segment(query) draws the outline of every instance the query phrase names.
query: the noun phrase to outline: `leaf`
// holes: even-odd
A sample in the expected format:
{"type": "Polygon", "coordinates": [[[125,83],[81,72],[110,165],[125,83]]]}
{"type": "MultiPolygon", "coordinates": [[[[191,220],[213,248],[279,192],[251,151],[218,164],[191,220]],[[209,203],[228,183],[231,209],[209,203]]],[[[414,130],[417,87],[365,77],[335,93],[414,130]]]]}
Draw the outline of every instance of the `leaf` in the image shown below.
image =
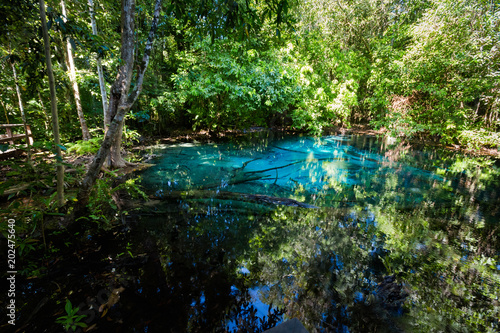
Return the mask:
{"type": "Polygon", "coordinates": [[[49,212],[45,213],[46,215],[57,216],[65,216],[65,214],[63,213],[50,213],[49,212]]]}
{"type": "Polygon", "coordinates": [[[65,30],[67,30],[63,20],[59,17],[56,20],[56,21],[59,25],[62,31],[65,32],[67,31],[65,30]]]}
{"type": "Polygon", "coordinates": [[[73,50],[76,50],[76,46],[75,41],[73,38],[69,38],[69,41],[73,50]]]}
{"type": "Polygon", "coordinates": [[[69,314],[70,314],[72,309],[72,305],[70,301],[69,300],[69,299],[66,300],[65,311],[69,314]]]}

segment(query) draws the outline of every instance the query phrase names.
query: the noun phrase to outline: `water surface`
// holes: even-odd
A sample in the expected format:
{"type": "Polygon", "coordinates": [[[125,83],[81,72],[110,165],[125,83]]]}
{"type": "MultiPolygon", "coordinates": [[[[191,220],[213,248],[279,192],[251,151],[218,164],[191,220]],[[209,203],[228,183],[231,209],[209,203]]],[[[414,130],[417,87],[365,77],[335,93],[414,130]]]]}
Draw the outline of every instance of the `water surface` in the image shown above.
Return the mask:
{"type": "Polygon", "coordinates": [[[170,313],[173,331],[207,332],[216,331],[258,332],[271,327],[284,320],[296,317],[312,332],[365,332],[500,331],[500,263],[498,233],[500,212],[499,171],[495,161],[485,158],[473,158],[430,149],[420,150],[368,136],[284,137],[274,133],[264,132],[229,143],[205,144],[181,143],[157,147],[155,165],[142,174],[142,185],[158,199],[140,221],[142,229],[156,239],[161,251],[161,261],[169,287],[168,296],[176,302],[170,313]]]}

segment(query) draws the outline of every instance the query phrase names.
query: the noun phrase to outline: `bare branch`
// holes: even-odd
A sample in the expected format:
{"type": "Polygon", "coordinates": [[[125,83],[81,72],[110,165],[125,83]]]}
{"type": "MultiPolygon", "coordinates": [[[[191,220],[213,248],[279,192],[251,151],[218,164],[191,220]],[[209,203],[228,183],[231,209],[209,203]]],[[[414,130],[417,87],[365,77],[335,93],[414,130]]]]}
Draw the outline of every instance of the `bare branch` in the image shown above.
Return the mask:
{"type": "Polygon", "coordinates": [[[161,8],[161,4],[162,0],[156,0],[155,7],[154,15],[146,45],[141,65],[138,73],[137,82],[135,88],[131,94],[128,99],[128,103],[132,106],[142,91],[143,82],[145,74],[149,61],[156,31],[158,26],[158,22],[161,8]]]}

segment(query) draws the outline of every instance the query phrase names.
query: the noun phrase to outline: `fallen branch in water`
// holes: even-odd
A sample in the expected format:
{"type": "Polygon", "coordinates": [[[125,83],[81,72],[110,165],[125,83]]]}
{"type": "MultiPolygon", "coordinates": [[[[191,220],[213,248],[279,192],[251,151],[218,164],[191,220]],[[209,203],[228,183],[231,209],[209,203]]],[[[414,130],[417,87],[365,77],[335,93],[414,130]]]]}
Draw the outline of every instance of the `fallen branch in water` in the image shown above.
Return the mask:
{"type": "Polygon", "coordinates": [[[256,194],[251,194],[235,192],[219,191],[195,190],[191,190],[187,191],[174,191],[163,193],[163,199],[179,198],[188,199],[215,198],[225,200],[231,200],[253,202],[263,204],[270,204],[306,208],[319,208],[316,206],[312,205],[288,198],[282,198],[256,194]]]}
{"type": "Polygon", "coordinates": [[[273,170],[282,169],[293,165],[302,163],[307,162],[331,161],[344,161],[347,159],[343,158],[318,158],[320,159],[305,160],[301,160],[293,162],[288,164],[270,168],[262,170],[252,171],[248,171],[244,173],[246,175],[251,174],[262,173],[267,172],[273,170]]]}
{"type": "MultiPolygon", "coordinates": [[[[227,181],[227,186],[231,185],[235,185],[253,181],[260,180],[268,180],[263,176],[259,176],[247,177],[237,176],[233,178],[232,178],[227,181]]],[[[198,187],[199,190],[203,190],[215,188],[220,188],[222,183],[218,182],[220,183],[213,183],[201,186],[198,187]]]]}
{"type": "Polygon", "coordinates": [[[303,154],[309,154],[309,151],[301,151],[285,148],[274,145],[270,145],[270,147],[291,152],[303,154]]]}

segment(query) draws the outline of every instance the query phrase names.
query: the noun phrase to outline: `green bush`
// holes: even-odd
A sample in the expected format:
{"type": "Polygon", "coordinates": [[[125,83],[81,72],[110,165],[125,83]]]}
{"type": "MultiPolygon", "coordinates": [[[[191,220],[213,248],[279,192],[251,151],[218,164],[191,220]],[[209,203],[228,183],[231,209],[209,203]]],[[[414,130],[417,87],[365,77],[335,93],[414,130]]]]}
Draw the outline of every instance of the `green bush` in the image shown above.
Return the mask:
{"type": "Polygon", "coordinates": [[[275,118],[286,114],[289,109],[296,101],[297,94],[300,89],[293,74],[288,72],[279,54],[274,51],[258,50],[249,43],[231,42],[227,40],[216,40],[213,44],[207,39],[197,45],[195,53],[188,53],[184,59],[188,59],[173,77],[178,99],[184,102],[193,122],[193,128],[204,128],[215,131],[232,128],[247,128],[251,126],[263,126],[271,124],[275,118]]]}

